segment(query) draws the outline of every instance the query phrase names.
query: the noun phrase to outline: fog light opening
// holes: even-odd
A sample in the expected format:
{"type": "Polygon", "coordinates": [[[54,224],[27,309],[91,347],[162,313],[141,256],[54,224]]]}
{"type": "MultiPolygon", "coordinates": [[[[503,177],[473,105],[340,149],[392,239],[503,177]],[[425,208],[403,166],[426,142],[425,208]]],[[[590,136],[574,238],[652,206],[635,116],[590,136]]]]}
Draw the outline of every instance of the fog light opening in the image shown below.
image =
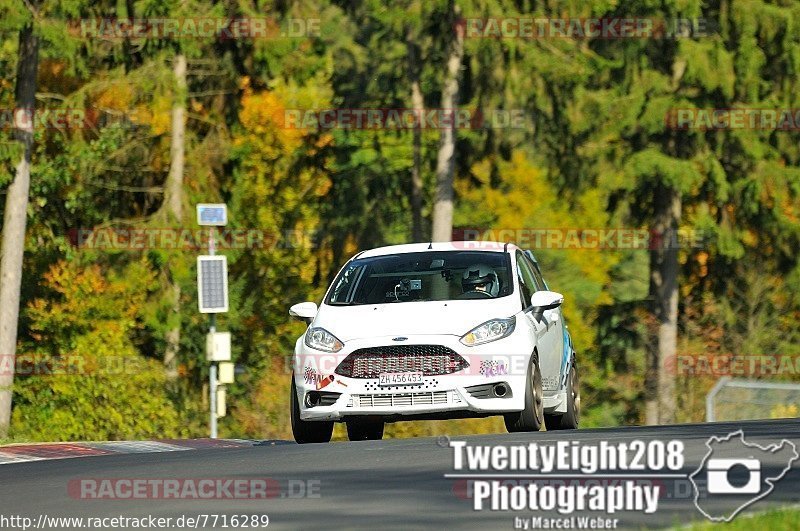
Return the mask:
{"type": "Polygon", "coordinates": [[[499,398],[503,398],[507,394],[508,390],[505,384],[501,383],[500,384],[496,384],[493,388],[494,395],[499,398]]]}
{"type": "Polygon", "coordinates": [[[312,392],[307,393],[305,399],[305,403],[307,407],[315,407],[320,404],[321,396],[319,392],[315,391],[310,391],[312,392]]]}

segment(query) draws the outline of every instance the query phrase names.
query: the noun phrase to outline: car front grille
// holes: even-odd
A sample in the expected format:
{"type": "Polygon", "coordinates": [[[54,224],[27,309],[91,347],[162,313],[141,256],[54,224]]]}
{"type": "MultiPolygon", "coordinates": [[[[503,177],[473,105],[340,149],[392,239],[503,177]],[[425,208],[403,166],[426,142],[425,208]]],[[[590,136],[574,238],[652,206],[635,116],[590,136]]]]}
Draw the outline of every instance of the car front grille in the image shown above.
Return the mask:
{"type": "Polygon", "coordinates": [[[470,365],[465,359],[450,348],[439,345],[407,345],[397,346],[388,346],[359,349],[348,355],[336,368],[335,373],[346,377],[366,379],[378,378],[381,373],[419,372],[426,376],[430,376],[451,374],[466,368],[470,365]]]}
{"type": "Polygon", "coordinates": [[[383,408],[404,407],[420,405],[437,405],[458,404],[462,401],[454,391],[429,391],[427,392],[404,393],[388,394],[371,394],[353,395],[347,403],[347,407],[354,407],[362,409],[367,408],[383,408]]]}

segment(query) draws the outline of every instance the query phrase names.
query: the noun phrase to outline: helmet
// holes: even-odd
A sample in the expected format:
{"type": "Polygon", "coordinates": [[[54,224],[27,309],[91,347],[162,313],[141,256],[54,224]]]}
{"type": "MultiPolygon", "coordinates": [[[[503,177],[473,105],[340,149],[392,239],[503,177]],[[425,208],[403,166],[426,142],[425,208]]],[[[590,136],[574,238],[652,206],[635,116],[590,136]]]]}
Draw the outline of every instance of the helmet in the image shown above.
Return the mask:
{"type": "Polygon", "coordinates": [[[499,294],[499,280],[495,271],[490,267],[484,264],[475,264],[466,268],[462,276],[462,288],[463,292],[476,291],[478,286],[485,285],[485,291],[494,298],[499,294]]]}

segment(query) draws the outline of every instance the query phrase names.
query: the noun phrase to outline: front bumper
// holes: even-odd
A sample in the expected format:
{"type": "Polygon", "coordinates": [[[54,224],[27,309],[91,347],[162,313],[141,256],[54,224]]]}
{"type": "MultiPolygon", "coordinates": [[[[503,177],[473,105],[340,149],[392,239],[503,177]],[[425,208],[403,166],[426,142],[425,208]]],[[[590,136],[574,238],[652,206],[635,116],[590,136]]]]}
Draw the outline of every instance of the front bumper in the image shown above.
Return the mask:
{"type": "Polygon", "coordinates": [[[528,366],[532,349],[528,339],[521,334],[513,334],[507,338],[483,345],[468,347],[460,343],[458,337],[445,335],[411,336],[401,345],[441,345],[451,349],[466,359],[469,364],[465,369],[451,374],[424,376],[421,384],[407,385],[379,386],[378,378],[352,378],[335,374],[335,369],[342,360],[355,350],[396,344],[391,336],[348,341],[344,349],[336,354],[323,353],[309,348],[299,340],[294,362],[294,374],[301,419],[312,421],[340,421],[350,417],[366,416],[396,419],[431,416],[438,418],[452,418],[498,414],[523,410],[528,366]],[[494,397],[480,398],[487,393],[470,392],[470,388],[503,382],[509,390],[503,398],[494,397]],[[326,396],[325,405],[308,406],[306,402],[307,393],[318,393],[326,396]],[[338,397],[330,393],[339,393],[338,397]]]}

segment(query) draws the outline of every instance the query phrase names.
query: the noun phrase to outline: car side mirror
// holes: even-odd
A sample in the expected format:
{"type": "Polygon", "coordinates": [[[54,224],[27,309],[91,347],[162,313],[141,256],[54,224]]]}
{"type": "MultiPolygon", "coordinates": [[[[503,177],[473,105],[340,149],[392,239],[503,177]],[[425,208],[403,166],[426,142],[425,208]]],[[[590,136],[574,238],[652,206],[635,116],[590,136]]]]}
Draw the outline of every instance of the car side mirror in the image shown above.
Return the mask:
{"type": "Polygon", "coordinates": [[[302,320],[309,324],[312,322],[318,311],[317,303],[311,302],[303,302],[291,306],[289,310],[289,315],[302,320]]]}
{"type": "Polygon", "coordinates": [[[558,307],[563,303],[564,297],[562,294],[550,291],[536,291],[531,297],[531,305],[535,314],[540,314],[547,310],[553,309],[558,307]]]}

